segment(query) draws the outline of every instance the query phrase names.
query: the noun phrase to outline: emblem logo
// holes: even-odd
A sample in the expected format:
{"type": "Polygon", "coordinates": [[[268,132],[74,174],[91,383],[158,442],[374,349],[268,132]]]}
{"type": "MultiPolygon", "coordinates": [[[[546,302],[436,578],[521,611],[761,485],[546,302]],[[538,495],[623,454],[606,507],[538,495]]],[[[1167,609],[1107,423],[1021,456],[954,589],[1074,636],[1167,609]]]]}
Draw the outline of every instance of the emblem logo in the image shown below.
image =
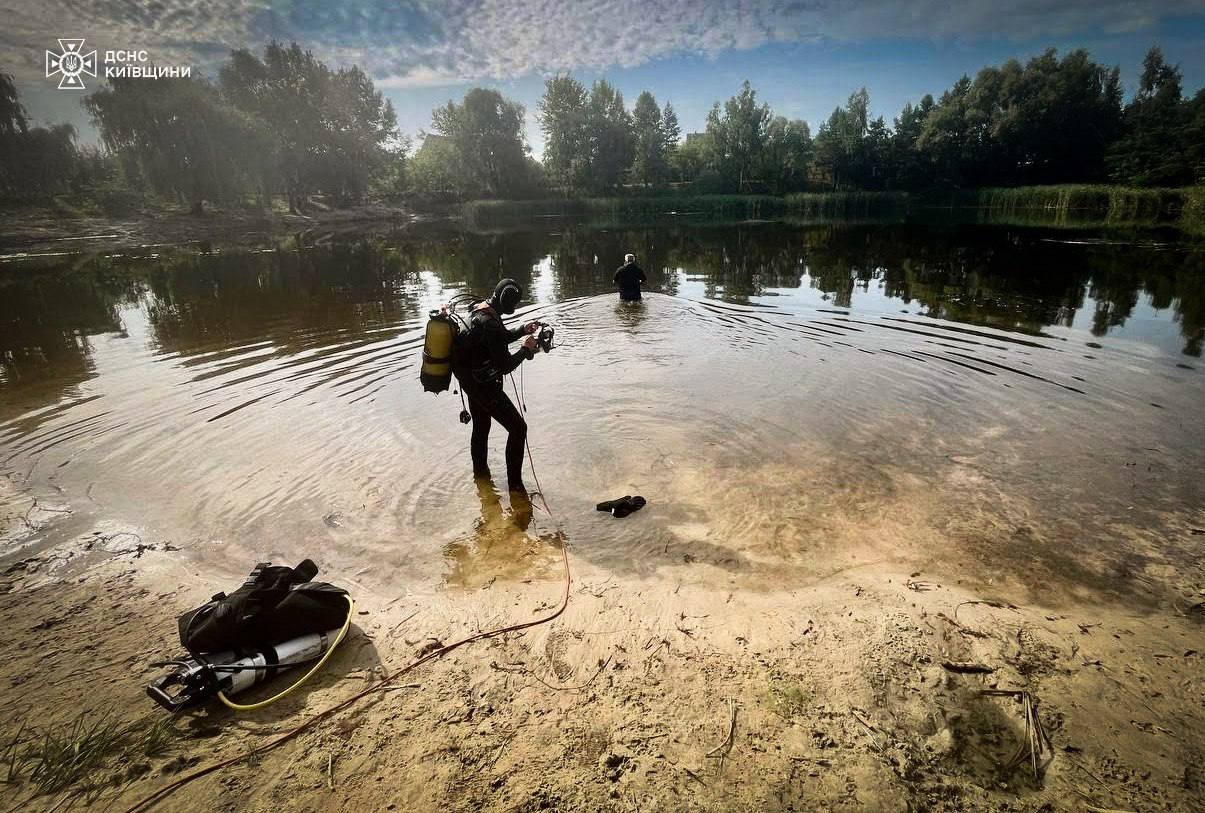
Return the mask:
{"type": "Polygon", "coordinates": [[[50,78],[57,74],[61,74],[58,89],[68,89],[83,90],[85,86],[81,77],[85,75],[95,77],[97,65],[96,51],[83,52],[84,38],[77,39],[58,39],[61,53],[46,50],[46,77],[50,78]]]}

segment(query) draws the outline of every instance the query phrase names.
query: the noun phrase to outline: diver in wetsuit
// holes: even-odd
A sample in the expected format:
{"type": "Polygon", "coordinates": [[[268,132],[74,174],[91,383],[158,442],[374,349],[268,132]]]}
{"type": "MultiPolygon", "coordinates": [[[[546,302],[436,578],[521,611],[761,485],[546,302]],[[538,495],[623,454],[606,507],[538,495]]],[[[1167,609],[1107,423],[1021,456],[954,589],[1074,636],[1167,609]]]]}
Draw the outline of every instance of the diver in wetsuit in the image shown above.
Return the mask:
{"type": "Polygon", "coordinates": [[[635,256],[629,253],[625,255],[625,263],[616,272],[614,276],[614,283],[619,289],[621,301],[636,301],[641,299],[641,286],[647,282],[644,271],[637,265],[635,256]]]}
{"type": "Polygon", "coordinates": [[[506,328],[501,316],[513,313],[522,296],[522,288],[510,278],[500,281],[489,299],[474,306],[470,317],[468,333],[454,371],[466,397],[472,419],[471,454],[475,477],[490,477],[487,460],[489,435],[493,420],[497,420],[508,432],[505,454],[509,491],[527,493],[522,479],[522,467],[527,430],[526,421],[503,390],[503,378],[523,362],[533,358],[538,345],[534,334],[540,323],[531,321],[514,330],[506,328]],[[513,353],[508,350],[508,345],[526,335],[521,347],[513,353]]]}

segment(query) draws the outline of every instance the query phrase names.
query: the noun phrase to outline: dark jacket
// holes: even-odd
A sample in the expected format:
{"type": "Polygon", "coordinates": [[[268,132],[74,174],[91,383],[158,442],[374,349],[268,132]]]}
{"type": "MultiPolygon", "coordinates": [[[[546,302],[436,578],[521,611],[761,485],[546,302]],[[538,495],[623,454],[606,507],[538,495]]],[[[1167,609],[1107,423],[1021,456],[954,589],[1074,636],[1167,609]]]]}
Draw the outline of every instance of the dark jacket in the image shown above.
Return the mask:
{"type": "Polygon", "coordinates": [[[614,282],[619,288],[621,299],[639,299],[641,295],[641,285],[647,282],[646,276],[642,269],[633,262],[622,265],[614,274],[614,282]]]}
{"type": "Polygon", "coordinates": [[[490,309],[474,309],[470,317],[468,330],[463,339],[458,354],[457,376],[465,386],[495,382],[499,383],[523,361],[532,359],[535,353],[525,348],[521,348],[511,354],[508,344],[526,336],[522,328],[508,329],[498,314],[490,309]]]}

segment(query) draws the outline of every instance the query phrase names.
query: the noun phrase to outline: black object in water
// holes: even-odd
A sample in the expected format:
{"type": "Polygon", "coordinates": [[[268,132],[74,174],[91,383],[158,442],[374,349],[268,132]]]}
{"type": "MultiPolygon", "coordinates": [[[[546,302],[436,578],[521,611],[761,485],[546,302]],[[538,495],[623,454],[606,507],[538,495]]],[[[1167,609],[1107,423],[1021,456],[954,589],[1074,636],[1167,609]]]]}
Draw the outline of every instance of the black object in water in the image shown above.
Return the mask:
{"type": "Polygon", "coordinates": [[[648,503],[644,497],[638,495],[636,496],[627,495],[618,499],[605,501],[596,505],[596,510],[610,512],[614,517],[623,518],[645,506],[648,503]]]}

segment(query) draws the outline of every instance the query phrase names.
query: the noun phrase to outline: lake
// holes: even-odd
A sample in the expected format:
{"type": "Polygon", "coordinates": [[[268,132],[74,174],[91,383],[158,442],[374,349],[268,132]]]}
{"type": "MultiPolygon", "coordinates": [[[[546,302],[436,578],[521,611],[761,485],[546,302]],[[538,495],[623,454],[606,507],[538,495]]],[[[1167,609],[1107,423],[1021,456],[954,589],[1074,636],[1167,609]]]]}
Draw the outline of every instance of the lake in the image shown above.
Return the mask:
{"type": "MultiPolygon", "coordinates": [[[[614,574],[657,574],[750,586],[802,583],[871,561],[899,561],[980,584],[1010,583],[1034,591],[1123,595],[1155,568],[1170,572],[1193,554],[1189,527],[1201,528],[1205,461],[1205,253],[1170,233],[1118,234],[1000,227],[798,226],[766,224],[609,230],[553,223],[533,230],[481,234],[433,223],[382,235],[304,236],[252,249],[152,247],[110,255],[9,256],[0,261],[0,468],[48,499],[167,542],[203,566],[239,575],[256,560],[312,557],[342,580],[385,595],[469,587],[557,572],[556,541],[567,539],[577,556],[614,574]],[[456,293],[489,291],[502,275],[519,279],[528,294],[514,320],[540,318],[555,326],[558,346],[521,367],[513,383],[527,406],[532,456],[553,517],[510,505],[506,494],[473,482],[458,395],[424,393],[417,379],[425,314],[456,293]],[[629,250],[649,273],[648,295],[637,305],[618,303],[610,276],[629,250]],[[596,501],[636,492],[650,500],[644,512],[621,522],[593,511],[596,501]]],[[[495,427],[490,459],[500,474],[503,431],[495,427]]],[[[8,540],[5,561],[27,554],[28,539],[8,540]]]]}

